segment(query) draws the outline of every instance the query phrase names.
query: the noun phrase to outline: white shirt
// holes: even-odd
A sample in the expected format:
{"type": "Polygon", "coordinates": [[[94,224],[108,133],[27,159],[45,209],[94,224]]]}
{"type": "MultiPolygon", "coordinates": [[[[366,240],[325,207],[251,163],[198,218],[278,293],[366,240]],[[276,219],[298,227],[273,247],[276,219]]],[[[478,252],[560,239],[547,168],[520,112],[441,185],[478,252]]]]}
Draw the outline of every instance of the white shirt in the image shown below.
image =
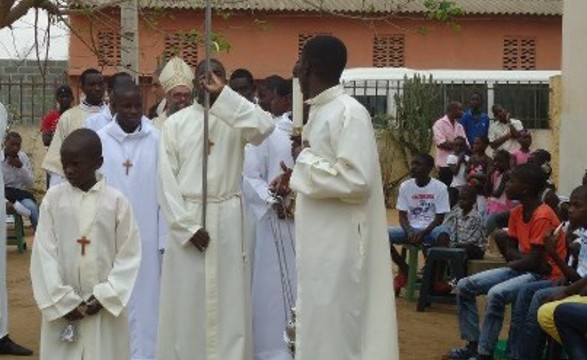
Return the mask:
{"type": "MultiPolygon", "coordinates": [[[[458,187],[467,185],[466,175],[465,174],[466,168],[466,164],[470,157],[465,155],[465,160],[460,166],[457,174],[453,178],[452,182],[450,186],[453,187],[458,187]]],[[[454,154],[450,154],[447,159],[447,165],[457,165],[459,157],[454,154]]]]}
{"type": "Polygon", "coordinates": [[[109,187],[101,180],[86,192],[74,187],[67,182],[49,189],[43,200],[40,210],[40,219],[33,246],[30,269],[34,298],[43,315],[41,330],[41,359],[129,359],[129,336],[126,306],[129,300],[140,264],[141,250],[139,235],[130,205],[124,196],[118,191],[109,187]],[[72,344],[60,341],[60,333],[68,323],[63,317],[93,295],[105,307],[94,316],[84,318],[77,323],[80,338],[72,344]],[[84,248],[76,241],[85,237],[91,242],[84,248]]]}
{"type": "Polygon", "coordinates": [[[24,190],[28,190],[34,187],[34,177],[30,161],[30,160],[24,151],[18,151],[18,156],[22,164],[23,164],[21,168],[12,167],[5,159],[5,155],[4,151],[0,151],[0,160],[2,163],[2,173],[4,181],[4,186],[24,190]]]}
{"type": "MultiPolygon", "coordinates": [[[[489,141],[493,142],[502,137],[506,135],[510,132],[510,127],[509,123],[503,123],[497,120],[492,120],[490,124],[488,135],[489,141]]],[[[516,139],[509,139],[495,150],[505,150],[511,153],[512,152],[519,149],[520,145],[516,139]]],[[[510,118],[510,122],[517,131],[520,131],[524,129],[522,122],[519,120],[510,118]]]]}
{"type": "Polygon", "coordinates": [[[111,122],[113,118],[113,114],[111,111],[109,106],[104,106],[102,111],[88,117],[85,121],[85,127],[93,130],[97,132],[111,122]]]}
{"type": "Polygon", "coordinates": [[[406,211],[410,226],[415,229],[425,229],[434,219],[437,214],[445,214],[450,212],[450,206],[448,193],[446,185],[433,177],[425,187],[419,187],[416,183],[415,179],[410,179],[403,182],[400,187],[396,208],[400,211],[406,211]]]}
{"type": "Polygon", "coordinates": [[[370,114],[358,101],[345,93],[343,86],[334,86],[306,101],[310,106],[308,121],[301,137],[311,145],[299,154],[291,176],[290,187],[297,192],[295,217],[298,294],[296,305],[296,360],[394,360],[398,359],[397,327],[393,293],[390,286],[392,275],[387,238],[387,224],[377,148],[370,114]]]}

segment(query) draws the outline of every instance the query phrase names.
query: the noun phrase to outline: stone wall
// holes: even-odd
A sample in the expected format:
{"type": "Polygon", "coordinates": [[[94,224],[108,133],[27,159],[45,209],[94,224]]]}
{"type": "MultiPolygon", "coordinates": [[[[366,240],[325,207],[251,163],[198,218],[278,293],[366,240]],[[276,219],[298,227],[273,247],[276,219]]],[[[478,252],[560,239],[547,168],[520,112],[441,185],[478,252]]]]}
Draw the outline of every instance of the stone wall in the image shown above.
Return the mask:
{"type": "Polygon", "coordinates": [[[11,121],[24,124],[38,124],[44,114],[55,107],[54,90],[59,86],[68,83],[67,70],[68,65],[67,61],[50,61],[46,63],[33,60],[20,60],[0,59],[0,102],[6,106],[11,116],[11,121]]]}

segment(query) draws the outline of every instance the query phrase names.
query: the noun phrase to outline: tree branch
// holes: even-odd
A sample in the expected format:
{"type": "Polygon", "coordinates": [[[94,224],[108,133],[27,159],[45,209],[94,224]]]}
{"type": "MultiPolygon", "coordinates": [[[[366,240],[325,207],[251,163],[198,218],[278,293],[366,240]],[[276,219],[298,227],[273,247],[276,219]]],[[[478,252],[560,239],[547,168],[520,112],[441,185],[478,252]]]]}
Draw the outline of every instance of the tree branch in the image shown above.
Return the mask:
{"type": "Polygon", "coordinates": [[[10,27],[18,20],[27,14],[30,9],[43,9],[52,15],[62,15],[64,11],[59,5],[59,3],[55,1],[43,0],[22,0],[16,3],[16,0],[2,0],[0,3],[0,29],[6,27],[10,27]]]}

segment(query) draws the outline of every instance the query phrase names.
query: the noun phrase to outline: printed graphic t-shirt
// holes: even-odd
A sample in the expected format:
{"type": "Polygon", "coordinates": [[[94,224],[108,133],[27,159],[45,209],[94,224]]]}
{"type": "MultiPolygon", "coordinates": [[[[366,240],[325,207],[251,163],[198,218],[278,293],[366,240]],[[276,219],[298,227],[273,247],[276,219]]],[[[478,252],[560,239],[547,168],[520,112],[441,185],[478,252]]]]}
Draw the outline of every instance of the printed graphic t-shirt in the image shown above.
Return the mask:
{"type": "Polygon", "coordinates": [[[411,227],[417,230],[425,229],[434,219],[437,214],[445,214],[450,212],[450,206],[448,193],[446,185],[436,179],[431,179],[429,183],[423,187],[419,187],[416,183],[415,179],[409,179],[401,184],[396,207],[398,211],[403,211],[407,212],[408,221],[411,227]]]}

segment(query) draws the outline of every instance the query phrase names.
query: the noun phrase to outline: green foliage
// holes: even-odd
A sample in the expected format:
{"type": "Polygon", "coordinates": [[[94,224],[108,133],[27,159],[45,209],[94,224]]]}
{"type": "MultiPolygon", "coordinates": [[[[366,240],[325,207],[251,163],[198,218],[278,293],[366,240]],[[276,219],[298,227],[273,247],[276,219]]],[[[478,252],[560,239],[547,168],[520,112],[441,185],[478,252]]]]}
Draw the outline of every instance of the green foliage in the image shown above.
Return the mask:
{"type": "Polygon", "coordinates": [[[442,92],[439,84],[433,81],[432,76],[428,78],[416,74],[413,78],[404,77],[403,92],[394,94],[394,100],[397,110],[397,122],[399,128],[397,134],[396,141],[398,145],[406,150],[412,155],[419,152],[428,152],[432,144],[432,125],[438,114],[438,103],[442,97],[442,92]]]}
{"type": "Polygon", "coordinates": [[[456,29],[460,28],[458,24],[454,19],[465,14],[462,9],[455,5],[453,1],[445,0],[425,0],[424,5],[428,11],[426,15],[428,19],[444,23],[456,29]]]}
{"type": "Polygon", "coordinates": [[[384,189],[389,204],[398,186],[408,175],[409,164],[411,159],[415,154],[423,152],[429,153],[432,146],[432,127],[435,120],[438,116],[438,104],[442,98],[441,88],[431,77],[427,78],[416,75],[412,78],[405,77],[402,91],[394,94],[394,101],[396,108],[396,115],[380,114],[373,119],[373,123],[376,130],[384,189]]]}

